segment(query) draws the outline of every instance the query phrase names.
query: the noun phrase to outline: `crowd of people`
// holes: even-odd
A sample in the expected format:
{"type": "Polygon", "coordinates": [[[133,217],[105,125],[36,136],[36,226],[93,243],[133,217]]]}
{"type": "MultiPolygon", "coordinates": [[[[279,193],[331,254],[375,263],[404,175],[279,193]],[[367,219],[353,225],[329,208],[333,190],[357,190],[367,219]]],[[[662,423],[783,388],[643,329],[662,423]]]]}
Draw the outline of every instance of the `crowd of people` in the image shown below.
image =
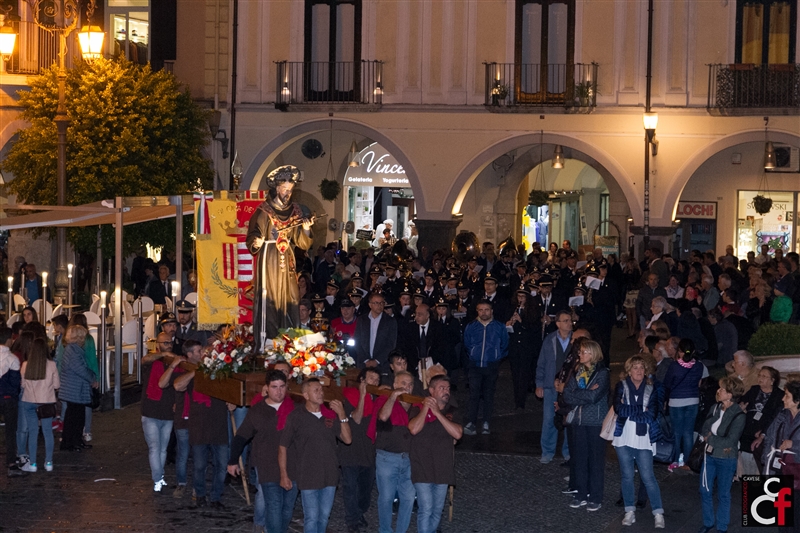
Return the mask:
{"type": "MultiPolygon", "coordinates": [[[[604,505],[606,448],[609,440],[617,455],[622,488],[617,504],[624,507],[623,525],[631,525],[649,500],[656,528],[665,528],[664,510],[653,462],[665,462],[671,472],[686,470],[697,439],[706,448],[699,478],[704,532],[728,530],[731,482],[740,476],[775,470],[784,451],[800,453],[799,383],[790,381],[781,389],[780,372],[766,365],[758,369],[746,346],[754,331],[766,322],[797,322],[800,287],[797,254],[763,253],[739,262],[730,246],[723,257],[693,250],[688,261],[677,261],[655,249],[646,250],[644,262],[596,249],[585,259],[566,241],[543,250],[534,244],[534,251],[485,243],[478,254],[460,256],[421,247],[419,257],[393,253],[392,248],[341,251],[335,243],[317,250],[316,257],[297,256],[300,327],[321,331],[346,346],[360,370],[357,386],[343,388],[344,401],[324,402],[323,387],[316,379],[305,379],[299,403],[288,394],[289,364],[279,361],[268,373],[262,393],[246,408],[229,405],[194,389],[194,373],[181,368],[182,361],[199,362],[214,335],[196,330],[189,302],[178,302],[178,315],[162,314],[156,353],[145,355],[141,409],[154,493],[166,490],[165,465],[174,440],[175,498],[187,495],[189,455],[193,456],[192,496],[196,506],[220,508],[226,474],[244,476],[257,487],[254,521],[256,530],[287,531],[298,494],[303,504],[305,532],[325,531],[338,483],[342,486],[348,530],[407,531],[416,500],[418,532],[436,532],[449,488],[455,481],[453,446],[463,436],[490,434],[499,367],[509,359],[515,409],[524,410],[532,394],[542,401],[541,463],[551,463],[558,454],[569,469],[568,506],[593,512],[604,505]],[[627,359],[619,376],[611,374],[611,333],[616,324],[638,339],[639,352],[627,359]],[[377,484],[379,524],[369,527],[364,517],[377,484]],[[459,406],[450,392],[467,386],[468,405],[459,406]],[[387,388],[386,394],[371,394],[369,386],[387,388]],[[726,375],[718,380],[708,370],[715,367],[726,375]],[[209,463],[212,469],[210,491],[205,480],[209,463]],[[640,481],[638,493],[633,480],[638,469],[640,481]]],[[[15,343],[30,342],[14,361],[0,348],[1,393],[14,370],[24,372],[20,425],[28,436],[37,426],[30,407],[49,403],[55,388],[67,406],[61,448],[82,449],[91,423],[85,408],[98,372],[88,362],[85,325],[66,325],[56,351],[61,377],[37,351],[42,345],[25,325],[15,343]]],[[[28,438],[28,470],[36,470],[36,448],[28,438]]],[[[52,444],[45,457],[52,469],[52,444]]],[[[43,430],[52,420],[40,417],[43,430]]]]}

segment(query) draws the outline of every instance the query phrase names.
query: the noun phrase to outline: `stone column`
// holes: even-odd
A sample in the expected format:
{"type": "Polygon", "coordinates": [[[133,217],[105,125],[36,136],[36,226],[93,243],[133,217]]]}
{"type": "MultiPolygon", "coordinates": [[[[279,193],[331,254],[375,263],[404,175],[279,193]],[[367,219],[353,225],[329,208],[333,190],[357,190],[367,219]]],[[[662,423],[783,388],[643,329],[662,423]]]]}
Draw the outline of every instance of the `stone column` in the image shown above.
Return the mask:
{"type": "Polygon", "coordinates": [[[421,254],[423,246],[427,247],[430,253],[438,249],[450,250],[452,240],[456,237],[457,228],[461,222],[461,217],[448,220],[414,220],[419,236],[417,247],[421,254]]]}

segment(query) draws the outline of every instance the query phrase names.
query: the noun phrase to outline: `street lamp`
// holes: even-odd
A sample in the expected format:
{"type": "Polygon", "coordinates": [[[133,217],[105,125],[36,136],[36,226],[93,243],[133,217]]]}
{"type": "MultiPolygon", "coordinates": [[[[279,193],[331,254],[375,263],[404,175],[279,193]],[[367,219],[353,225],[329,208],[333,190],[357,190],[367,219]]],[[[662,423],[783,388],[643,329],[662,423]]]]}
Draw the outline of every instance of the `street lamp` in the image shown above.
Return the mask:
{"type": "MultiPolygon", "coordinates": [[[[67,73],[65,63],[67,51],[67,38],[77,28],[80,17],[81,0],[34,0],[32,7],[34,21],[38,27],[59,37],[59,59],[57,75],[58,87],[58,102],[54,121],[57,128],[57,205],[62,206],[66,205],[67,188],[66,165],[67,130],[69,123],[65,105],[65,85],[67,73]]],[[[57,230],[57,268],[54,285],[55,295],[62,303],[67,295],[68,279],[66,265],[66,229],[60,226],[57,230]]],[[[103,33],[99,27],[86,24],[79,34],[79,40],[85,60],[97,59],[102,53],[103,33]]],[[[89,22],[96,7],[96,0],[88,0],[86,7],[86,15],[89,22]]]]}
{"type": "Polygon", "coordinates": [[[243,173],[243,166],[238,156],[238,151],[234,155],[234,160],[231,167],[231,173],[233,177],[232,190],[236,191],[239,190],[240,182],[241,177],[243,173]]]}
{"type": "Polygon", "coordinates": [[[10,13],[11,5],[6,12],[0,15],[0,73],[5,73],[6,69],[5,64],[12,56],[14,49],[17,36],[12,27],[5,25],[5,19],[9,11],[10,13]]]}

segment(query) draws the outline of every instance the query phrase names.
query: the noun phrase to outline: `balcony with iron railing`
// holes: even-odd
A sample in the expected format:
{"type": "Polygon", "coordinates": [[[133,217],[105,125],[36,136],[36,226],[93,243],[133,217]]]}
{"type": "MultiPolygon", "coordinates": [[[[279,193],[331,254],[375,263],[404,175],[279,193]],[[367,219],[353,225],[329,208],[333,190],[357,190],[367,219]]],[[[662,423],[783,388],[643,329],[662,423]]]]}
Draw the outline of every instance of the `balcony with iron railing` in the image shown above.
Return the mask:
{"type": "Polygon", "coordinates": [[[708,101],[707,108],[710,114],[719,115],[800,115],[800,64],[710,64],[709,68],[708,91],[708,101]]]}
{"type": "Polygon", "coordinates": [[[484,104],[490,112],[534,112],[540,108],[563,108],[565,112],[578,113],[590,113],[596,106],[598,64],[557,64],[485,63],[485,99],[484,104]]]}
{"type": "Polygon", "coordinates": [[[275,108],[286,111],[292,108],[301,108],[305,106],[342,106],[347,108],[360,107],[371,109],[381,107],[383,90],[382,79],[383,61],[363,61],[351,62],[291,62],[287,61],[277,62],[277,82],[275,102],[275,108]]]}
{"type": "MultiPolygon", "coordinates": [[[[9,74],[24,75],[38,75],[43,70],[58,62],[59,37],[58,36],[39,27],[32,21],[6,21],[6,25],[11,27],[17,38],[15,49],[6,64],[6,70],[9,74]]],[[[79,54],[79,48],[75,32],[67,38],[67,53],[65,58],[67,69],[72,67],[73,58],[79,54]]]]}

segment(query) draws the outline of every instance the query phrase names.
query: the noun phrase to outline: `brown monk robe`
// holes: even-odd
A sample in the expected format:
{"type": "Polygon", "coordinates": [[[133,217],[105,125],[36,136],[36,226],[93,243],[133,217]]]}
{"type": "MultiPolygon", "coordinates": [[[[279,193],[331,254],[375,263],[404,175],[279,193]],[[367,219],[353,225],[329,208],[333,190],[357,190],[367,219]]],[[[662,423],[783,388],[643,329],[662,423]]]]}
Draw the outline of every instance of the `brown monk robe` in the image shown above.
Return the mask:
{"type": "Polygon", "coordinates": [[[249,251],[255,256],[253,308],[254,336],[259,354],[263,350],[265,339],[276,337],[280,328],[295,327],[299,324],[298,302],[299,292],[295,269],[294,246],[308,250],[313,243],[311,228],[313,220],[307,207],[291,201],[292,190],[300,178],[296,166],[286,165],[276,169],[268,175],[269,192],[268,197],[256,210],[250,220],[246,241],[249,251]]]}

